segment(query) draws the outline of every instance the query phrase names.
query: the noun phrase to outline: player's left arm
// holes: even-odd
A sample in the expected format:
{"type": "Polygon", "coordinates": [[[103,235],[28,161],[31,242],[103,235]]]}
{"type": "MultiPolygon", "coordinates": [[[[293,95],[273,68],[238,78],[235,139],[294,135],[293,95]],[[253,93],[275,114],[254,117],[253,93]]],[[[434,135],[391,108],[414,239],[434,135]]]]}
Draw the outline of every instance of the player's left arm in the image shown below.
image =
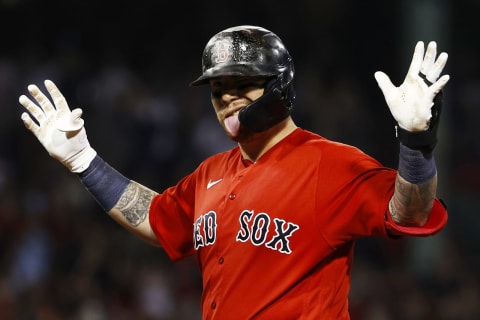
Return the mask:
{"type": "Polygon", "coordinates": [[[398,124],[396,128],[400,144],[398,173],[396,179],[394,193],[389,204],[389,211],[394,222],[402,226],[423,226],[427,221],[435,201],[437,186],[437,171],[433,153],[434,148],[437,142],[437,132],[442,104],[442,91],[449,79],[449,75],[440,76],[448,57],[447,53],[443,52],[437,57],[437,46],[434,41],[430,42],[425,53],[424,43],[419,41],[416,46],[411,64],[404,82],[398,87],[394,86],[386,74],[379,71],[374,74],[379,86],[383,93],[388,106],[394,118],[398,124]]]}

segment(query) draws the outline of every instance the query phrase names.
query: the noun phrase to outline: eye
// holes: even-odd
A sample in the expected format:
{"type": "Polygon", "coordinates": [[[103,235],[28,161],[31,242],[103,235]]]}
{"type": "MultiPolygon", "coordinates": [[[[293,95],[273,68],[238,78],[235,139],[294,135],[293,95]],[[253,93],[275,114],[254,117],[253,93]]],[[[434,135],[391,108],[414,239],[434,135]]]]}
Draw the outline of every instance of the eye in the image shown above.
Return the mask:
{"type": "Polygon", "coordinates": [[[222,86],[221,82],[217,81],[212,81],[211,84],[211,95],[216,98],[220,98],[222,93],[222,86]]]}
{"type": "Polygon", "coordinates": [[[222,92],[221,88],[213,88],[212,86],[211,93],[212,97],[213,97],[217,99],[221,98],[222,92]]]}
{"type": "Polygon", "coordinates": [[[250,88],[263,88],[265,84],[265,81],[261,80],[257,80],[255,81],[250,81],[242,83],[239,84],[238,89],[243,90],[250,88]]]}
{"type": "Polygon", "coordinates": [[[211,96],[214,98],[219,99],[222,97],[223,93],[227,91],[232,90],[238,91],[238,93],[242,93],[252,89],[257,89],[265,87],[266,79],[243,79],[237,81],[223,82],[219,80],[212,80],[210,84],[211,86],[211,96]]]}

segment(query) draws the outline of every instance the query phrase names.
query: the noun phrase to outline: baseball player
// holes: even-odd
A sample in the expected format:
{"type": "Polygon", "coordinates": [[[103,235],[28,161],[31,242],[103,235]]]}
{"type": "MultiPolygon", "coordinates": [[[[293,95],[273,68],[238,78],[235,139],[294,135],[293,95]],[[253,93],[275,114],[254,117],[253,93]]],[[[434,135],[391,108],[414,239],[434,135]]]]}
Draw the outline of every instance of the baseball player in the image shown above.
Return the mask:
{"type": "Polygon", "coordinates": [[[437,139],[442,90],[450,78],[447,74],[440,76],[447,60],[447,53],[437,54],[436,42],[430,42],[425,50],[424,42],[417,43],[405,81],[397,88],[383,72],[375,72],[375,78],[397,123],[399,143],[399,164],[397,170],[382,166],[379,162],[355,147],[332,141],[296,126],[291,116],[295,95],[293,80],[295,72],[292,58],[280,38],[269,30],[249,25],[229,28],[213,36],[206,45],[202,58],[202,73],[191,85],[210,85],[213,108],[220,124],[237,146],[225,152],[208,157],[191,173],[182,178],[175,186],[156,192],[122,175],[101,158],[88,142],[81,109],[70,109],[65,98],[51,80],[44,81],[48,96],[35,85],[28,85],[29,97],[21,95],[19,100],[26,110],[21,117],[26,127],[35,135],[51,156],[75,173],[100,206],[118,223],[150,244],[161,246],[173,261],[193,255],[197,258],[203,281],[202,309],[203,319],[349,319],[348,300],[354,243],[361,237],[380,236],[390,239],[405,236],[425,236],[435,234],[446,225],[447,209],[436,196],[437,173],[433,152],[437,139]]]}

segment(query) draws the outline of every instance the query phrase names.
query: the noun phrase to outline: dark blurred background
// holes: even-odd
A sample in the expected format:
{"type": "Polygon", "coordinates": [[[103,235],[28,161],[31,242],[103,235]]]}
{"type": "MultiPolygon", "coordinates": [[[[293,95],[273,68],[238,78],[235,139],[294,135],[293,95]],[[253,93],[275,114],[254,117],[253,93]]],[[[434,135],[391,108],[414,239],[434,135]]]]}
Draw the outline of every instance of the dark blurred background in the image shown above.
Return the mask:
{"type": "Polygon", "coordinates": [[[124,319],[200,319],[201,280],[193,258],[172,264],[161,249],[151,247],[124,230],[105,214],[73,175],[48,155],[32,134],[25,129],[20,119],[22,110],[18,98],[32,82],[43,87],[43,79],[51,79],[60,87],[71,107],[82,107],[90,143],[106,161],[130,178],[159,191],[173,184],[196,167],[205,157],[233,146],[224,136],[210,104],[208,88],[190,88],[189,83],[201,73],[201,54],[208,39],[224,28],[241,24],[260,25],[273,31],[283,39],[295,61],[297,98],[293,117],[298,125],[331,139],[356,145],[388,166],[396,167],[398,147],[394,134],[394,123],[373,75],[376,70],[385,71],[396,85],[400,85],[407,71],[416,41],[437,40],[439,51],[449,52],[449,60],[444,72],[452,75],[445,92],[445,106],[441,121],[440,141],[435,153],[439,170],[439,196],[448,204],[449,220],[446,229],[434,237],[391,241],[375,238],[358,240],[353,268],[350,307],[353,320],[441,319],[458,320],[480,319],[480,161],[479,122],[480,116],[480,51],[478,19],[480,0],[323,1],[319,0],[275,1],[124,1],[78,1],[0,0],[0,319],[64,319],[85,320],[124,319]]]}

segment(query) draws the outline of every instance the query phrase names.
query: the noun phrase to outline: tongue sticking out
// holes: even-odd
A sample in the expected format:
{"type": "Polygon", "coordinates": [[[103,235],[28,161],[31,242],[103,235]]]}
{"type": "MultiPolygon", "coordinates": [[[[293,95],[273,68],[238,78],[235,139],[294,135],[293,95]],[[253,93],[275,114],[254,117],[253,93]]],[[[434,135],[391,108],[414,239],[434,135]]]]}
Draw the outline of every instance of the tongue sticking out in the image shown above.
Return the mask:
{"type": "Polygon", "coordinates": [[[226,118],[224,122],[227,130],[233,137],[237,136],[239,132],[240,124],[238,117],[238,113],[236,113],[226,118]]]}

